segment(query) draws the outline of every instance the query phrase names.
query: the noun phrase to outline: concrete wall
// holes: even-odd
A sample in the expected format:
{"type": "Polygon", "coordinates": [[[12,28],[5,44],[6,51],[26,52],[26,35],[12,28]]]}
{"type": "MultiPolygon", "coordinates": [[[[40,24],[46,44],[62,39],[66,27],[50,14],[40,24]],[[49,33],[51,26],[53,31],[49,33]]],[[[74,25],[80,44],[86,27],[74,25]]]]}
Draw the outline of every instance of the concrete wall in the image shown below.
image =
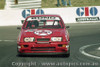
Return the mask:
{"type": "Polygon", "coordinates": [[[56,14],[60,15],[63,19],[65,23],[75,23],[79,22],[77,23],[90,22],[100,22],[99,17],[100,19],[100,6],[94,6],[92,7],[75,7],[61,8],[51,8],[37,9],[24,9],[26,10],[22,9],[16,9],[10,10],[12,9],[6,10],[0,10],[0,26],[16,25],[21,25],[21,20],[24,20],[25,18],[23,16],[24,13],[24,16],[31,15],[40,14],[56,14]],[[76,18],[82,18],[80,19],[84,21],[76,21],[76,18]],[[36,12],[33,14],[31,13],[31,10],[34,10],[36,12]],[[85,22],[84,20],[85,17],[85,22]],[[90,20],[93,19],[92,21],[90,20]]]}

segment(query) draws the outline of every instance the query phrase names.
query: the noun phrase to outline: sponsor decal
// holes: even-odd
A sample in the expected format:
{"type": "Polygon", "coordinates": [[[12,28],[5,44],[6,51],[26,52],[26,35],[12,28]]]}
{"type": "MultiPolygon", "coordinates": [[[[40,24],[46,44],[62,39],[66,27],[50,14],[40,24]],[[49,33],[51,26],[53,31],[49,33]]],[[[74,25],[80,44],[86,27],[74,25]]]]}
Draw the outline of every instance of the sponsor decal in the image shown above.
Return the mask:
{"type": "Polygon", "coordinates": [[[99,17],[84,17],[80,18],[76,18],[76,21],[96,21],[100,20],[99,17]]]}
{"type": "Polygon", "coordinates": [[[59,17],[47,16],[45,17],[31,17],[26,20],[60,20],[60,18],[59,17]]]}
{"type": "Polygon", "coordinates": [[[78,17],[76,19],[77,22],[84,21],[100,21],[99,17],[97,16],[98,14],[98,9],[95,7],[81,7],[76,9],[76,13],[78,17]]]}
{"type": "Polygon", "coordinates": [[[25,18],[28,16],[33,15],[40,15],[44,14],[44,11],[41,9],[36,9],[38,10],[34,9],[26,9],[22,11],[22,17],[25,18]]]}
{"type": "Polygon", "coordinates": [[[33,33],[40,36],[46,36],[52,34],[52,31],[48,30],[38,30],[33,33]]]}
{"type": "Polygon", "coordinates": [[[92,8],[86,7],[81,7],[76,10],[76,14],[79,16],[96,16],[98,13],[98,9],[95,7],[90,7],[92,8]]]}
{"type": "Polygon", "coordinates": [[[35,30],[27,30],[24,32],[33,32],[35,30]]]}

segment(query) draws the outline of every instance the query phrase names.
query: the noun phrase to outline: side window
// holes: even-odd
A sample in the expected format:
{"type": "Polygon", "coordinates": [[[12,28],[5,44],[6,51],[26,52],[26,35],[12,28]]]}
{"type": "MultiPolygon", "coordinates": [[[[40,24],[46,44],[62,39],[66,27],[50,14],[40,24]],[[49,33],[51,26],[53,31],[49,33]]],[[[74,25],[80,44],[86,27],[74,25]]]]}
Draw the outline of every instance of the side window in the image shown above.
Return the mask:
{"type": "Polygon", "coordinates": [[[56,21],[55,20],[54,25],[58,25],[58,23],[60,22],[56,21]]]}
{"type": "Polygon", "coordinates": [[[26,28],[30,28],[31,24],[30,21],[27,21],[27,25],[26,28]]]}

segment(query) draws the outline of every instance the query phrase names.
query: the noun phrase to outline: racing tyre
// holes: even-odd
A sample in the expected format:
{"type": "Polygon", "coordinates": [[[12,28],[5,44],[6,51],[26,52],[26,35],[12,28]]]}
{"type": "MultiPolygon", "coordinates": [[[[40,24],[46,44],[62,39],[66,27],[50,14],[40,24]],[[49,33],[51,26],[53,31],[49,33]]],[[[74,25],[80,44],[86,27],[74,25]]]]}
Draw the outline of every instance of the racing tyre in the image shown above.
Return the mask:
{"type": "Polygon", "coordinates": [[[25,56],[23,54],[18,51],[18,47],[17,50],[17,56],[20,57],[25,56]]]}
{"type": "Polygon", "coordinates": [[[70,50],[69,48],[68,52],[63,55],[63,57],[70,57],[70,50]]]}

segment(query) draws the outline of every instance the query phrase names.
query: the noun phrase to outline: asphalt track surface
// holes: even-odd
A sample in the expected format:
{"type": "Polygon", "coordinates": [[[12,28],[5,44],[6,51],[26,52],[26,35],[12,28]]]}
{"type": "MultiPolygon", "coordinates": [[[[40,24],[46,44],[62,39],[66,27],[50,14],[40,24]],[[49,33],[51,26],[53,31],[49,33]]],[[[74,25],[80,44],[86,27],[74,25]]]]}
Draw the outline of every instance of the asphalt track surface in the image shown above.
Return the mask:
{"type": "Polygon", "coordinates": [[[83,54],[78,50],[82,47],[86,45],[92,45],[90,44],[100,43],[100,23],[80,23],[82,24],[76,23],[78,24],[66,24],[70,26],[69,30],[68,28],[70,34],[70,38],[71,42],[70,41],[71,51],[71,56],[69,57],[57,56],[45,55],[41,55],[37,56],[39,55],[32,56],[34,55],[29,56],[25,56],[21,57],[17,56],[17,49],[16,49],[17,47],[16,42],[19,31],[19,30],[16,29],[16,26],[12,26],[0,27],[0,67],[100,67],[100,59],[93,58],[88,56],[83,55],[83,54]],[[18,65],[20,64],[25,64],[23,65],[18,65]]]}

